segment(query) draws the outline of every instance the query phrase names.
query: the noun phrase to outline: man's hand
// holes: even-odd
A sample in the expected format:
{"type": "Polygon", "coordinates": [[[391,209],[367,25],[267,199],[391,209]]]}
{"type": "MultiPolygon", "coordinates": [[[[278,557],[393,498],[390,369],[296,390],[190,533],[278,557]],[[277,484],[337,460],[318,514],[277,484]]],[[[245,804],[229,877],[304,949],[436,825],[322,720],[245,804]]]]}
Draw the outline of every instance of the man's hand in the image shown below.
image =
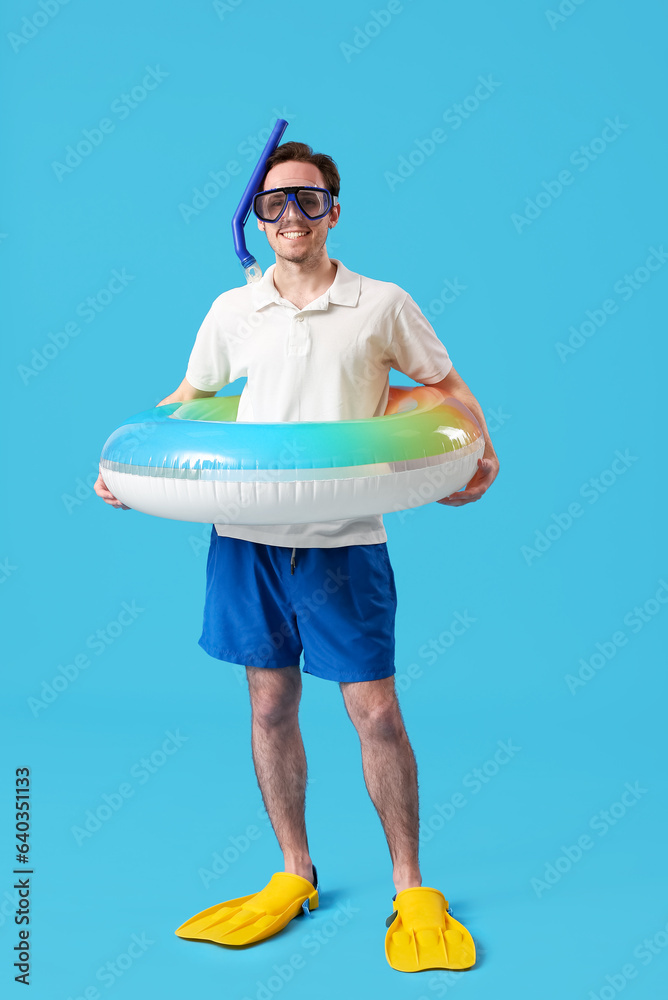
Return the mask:
{"type": "MultiPolygon", "coordinates": [[[[184,402],[199,398],[215,396],[217,392],[199,390],[194,387],[184,378],[176,391],[172,393],[156,405],[161,406],[173,402],[184,402]]],[[[103,499],[107,504],[118,509],[126,510],[131,509],[116,498],[108,489],[100,473],[97,480],[94,485],[94,489],[97,495],[103,499]]]]}
{"type": "Polygon", "coordinates": [[[102,498],[105,502],[113,507],[126,510],[131,509],[116,498],[108,489],[102,478],[102,474],[100,473],[97,480],[94,485],[94,489],[97,495],[102,498]]]}
{"type": "Polygon", "coordinates": [[[499,462],[496,456],[478,459],[478,468],[464,490],[459,491],[437,501],[439,503],[452,506],[459,506],[480,499],[495,479],[499,470],[499,462]]]}

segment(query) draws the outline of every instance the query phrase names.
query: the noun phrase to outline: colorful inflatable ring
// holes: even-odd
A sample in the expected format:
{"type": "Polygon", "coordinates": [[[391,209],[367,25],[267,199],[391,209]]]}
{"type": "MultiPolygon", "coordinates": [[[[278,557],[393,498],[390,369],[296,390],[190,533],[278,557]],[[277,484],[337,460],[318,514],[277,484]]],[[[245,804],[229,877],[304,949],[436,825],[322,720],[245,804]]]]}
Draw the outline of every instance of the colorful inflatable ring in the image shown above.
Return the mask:
{"type": "Polygon", "coordinates": [[[184,521],[239,524],[291,524],[344,519],[388,513],[438,500],[462,488],[472,478],[484,449],[483,433],[473,414],[462,403],[431,386],[391,387],[385,415],[369,419],[272,423],[236,422],[240,396],[212,397],[157,407],[129,419],[107,439],[99,466],[108,489],[128,507],[150,514],[184,521]]]}

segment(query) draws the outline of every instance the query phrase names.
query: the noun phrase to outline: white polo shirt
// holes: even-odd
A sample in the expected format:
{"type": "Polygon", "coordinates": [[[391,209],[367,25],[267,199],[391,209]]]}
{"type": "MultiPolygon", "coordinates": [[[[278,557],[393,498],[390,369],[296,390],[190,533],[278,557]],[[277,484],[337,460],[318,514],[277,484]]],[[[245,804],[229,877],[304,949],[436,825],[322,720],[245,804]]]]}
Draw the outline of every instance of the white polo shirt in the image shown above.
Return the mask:
{"type": "MultiPolygon", "coordinates": [[[[390,368],[395,368],[416,381],[428,384],[443,380],[453,365],[447,351],[411,296],[395,283],[368,278],[347,269],[339,260],[331,258],[338,268],[333,282],[323,294],[302,309],[280,296],[273,282],[274,264],[269,267],[260,281],[227,290],[214,301],[199,330],[189,359],[186,378],[194,388],[214,392],[240,377],[248,378],[240,397],[237,420],[254,422],[313,421],[360,419],[383,415],[388,401],[390,368]]],[[[385,542],[387,538],[381,515],[292,525],[244,525],[216,524],[217,534],[270,544],[293,547],[328,547],[385,542]]]]}

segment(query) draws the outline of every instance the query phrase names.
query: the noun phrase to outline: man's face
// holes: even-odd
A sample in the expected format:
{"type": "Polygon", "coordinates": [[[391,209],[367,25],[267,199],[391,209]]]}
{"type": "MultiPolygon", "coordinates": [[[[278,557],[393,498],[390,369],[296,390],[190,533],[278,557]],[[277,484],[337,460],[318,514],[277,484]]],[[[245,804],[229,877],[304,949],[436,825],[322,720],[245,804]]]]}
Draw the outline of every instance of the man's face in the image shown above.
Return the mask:
{"type": "MultiPolygon", "coordinates": [[[[277,257],[281,257],[287,261],[302,263],[319,258],[325,245],[328,231],[338,221],[340,206],[336,204],[325,217],[316,221],[310,220],[301,213],[297,205],[291,200],[277,223],[268,223],[258,220],[258,228],[265,231],[270,245],[277,257]]],[[[274,167],[268,172],[263,186],[264,190],[277,187],[303,185],[323,187],[327,186],[321,171],[312,164],[293,161],[287,161],[274,167]]]]}

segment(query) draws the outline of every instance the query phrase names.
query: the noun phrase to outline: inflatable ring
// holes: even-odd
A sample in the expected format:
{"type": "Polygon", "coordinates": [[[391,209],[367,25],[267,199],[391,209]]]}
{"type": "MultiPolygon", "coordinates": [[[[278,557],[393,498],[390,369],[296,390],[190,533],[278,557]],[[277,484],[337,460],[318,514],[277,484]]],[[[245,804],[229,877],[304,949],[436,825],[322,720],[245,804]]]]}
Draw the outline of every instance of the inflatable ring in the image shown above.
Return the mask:
{"type": "Polygon", "coordinates": [[[465,405],[432,386],[390,387],[385,415],[368,419],[268,423],[236,422],[240,396],[211,397],[156,407],[129,419],[107,439],[99,464],[107,488],[126,505],[145,513],[184,521],[239,524],[292,524],[344,519],[394,512],[438,500],[462,488],[473,475],[484,449],[484,437],[478,422],[465,405]]]}

